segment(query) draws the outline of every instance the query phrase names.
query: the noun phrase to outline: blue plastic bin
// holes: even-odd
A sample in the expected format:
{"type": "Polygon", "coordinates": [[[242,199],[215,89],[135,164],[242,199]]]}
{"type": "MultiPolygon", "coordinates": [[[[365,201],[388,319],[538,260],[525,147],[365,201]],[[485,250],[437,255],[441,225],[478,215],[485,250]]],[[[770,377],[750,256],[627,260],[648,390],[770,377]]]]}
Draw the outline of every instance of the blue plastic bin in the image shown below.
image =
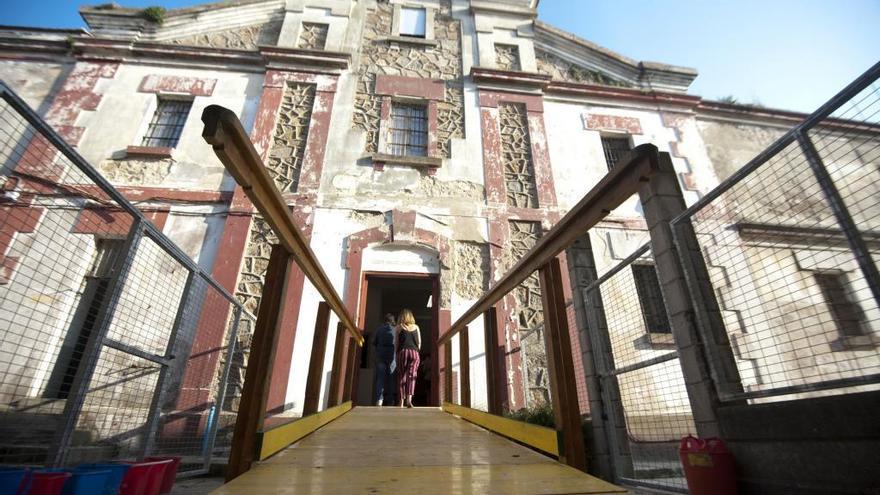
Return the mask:
{"type": "Polygon", "coordinates": [[[22,486],[28,471],[27,469],[0,469],[0,494],[5,495],[15,495],[24,487],[22,486]]]}
{"type": "Polygon", "coordinates": [[[76,471],[84,470],[89,471],[104,470],[109,471],[105,484],[103,492],[100,492],[100,495],[117,495],[120,490],[122,481],[130,466],[129,464],[117,463],[94,463],[90,464],[84,464],[76,467],[76,471]]]}
{"type": "Polygon", "coordinates": [[[72,472],[72,476],[65,484],[61,495],[95,495],[102,494],[105,490],[108,478],[111,474],[111,470],[81,470],[77,469],[72,472]]]}

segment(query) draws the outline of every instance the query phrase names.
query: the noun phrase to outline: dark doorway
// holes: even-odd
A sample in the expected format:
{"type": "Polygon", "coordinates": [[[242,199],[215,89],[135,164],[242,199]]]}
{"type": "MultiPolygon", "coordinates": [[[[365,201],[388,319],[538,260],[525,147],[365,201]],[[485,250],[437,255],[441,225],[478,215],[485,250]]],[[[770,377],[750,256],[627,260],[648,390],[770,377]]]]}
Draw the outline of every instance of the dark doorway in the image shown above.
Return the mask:
{"type": "MultiPolygon", "coordinates": [[[[431,406],[432,369],[434,357],[437,326],[436,309],[439,293],[436,276],[425,274],[381,274],[365,274],[362,312],[366,337],[365,345],[361,349],[357,399],[357,405],[374,405],[376,351],[372,345],[375,332],[382,324],[384,315],[390,313],[397,316],[402,309],[407,308],[412,311],[420,328],[421,345],[420,356],[421,362],[413,402],[417,406],[431,406]]],[[[385,385],[384,405],[392,405],[398,400],[396,374],[385,385]]]]}

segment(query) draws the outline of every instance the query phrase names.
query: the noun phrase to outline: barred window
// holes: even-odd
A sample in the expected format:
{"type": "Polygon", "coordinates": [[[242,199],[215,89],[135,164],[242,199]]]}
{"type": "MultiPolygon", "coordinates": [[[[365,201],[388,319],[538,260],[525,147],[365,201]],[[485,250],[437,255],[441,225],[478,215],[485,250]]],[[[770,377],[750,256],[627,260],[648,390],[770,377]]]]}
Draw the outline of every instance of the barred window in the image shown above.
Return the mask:
{"type": "Polygon", "coordinates": [[[427,156],[428,131],[427,118],[427,110],[425,105],[392,103],[391,124],[390,153],[394,155],[407,156],[427,156]]]}
{"type": "Polygon", "coordinates": [[[192,101],[176,99],[166,99],[160,97],[154,114],[142,142],[142,146],[153,147],[163,147],[174,148],[178,143],[183,128],[192,105],[192,101]]]}
{"type": "Polygon", "coordinates": [[[853,302],[847,293],[844,273],[825,272],[827,273],[818,273],[814,275],[840,335],[845,337],[854,336],[866,335],[864,326],[865,316],[861,308],[857,303],[853,302]]]}
{"type": "Polygon", "coordinates": [[[632,269],[639,301],[646,326],[649,333],[660,333],[669,334],[671,331],[658,279],[654,265],[646,264],[633,264],[632,269]]]}
{"type": "Polygon", "coordinates": [[[627,137],[602,137],[601,140],[607,166],[609,171],[614,168],[623,154],[631,150],[630,139],[627,137]]]}

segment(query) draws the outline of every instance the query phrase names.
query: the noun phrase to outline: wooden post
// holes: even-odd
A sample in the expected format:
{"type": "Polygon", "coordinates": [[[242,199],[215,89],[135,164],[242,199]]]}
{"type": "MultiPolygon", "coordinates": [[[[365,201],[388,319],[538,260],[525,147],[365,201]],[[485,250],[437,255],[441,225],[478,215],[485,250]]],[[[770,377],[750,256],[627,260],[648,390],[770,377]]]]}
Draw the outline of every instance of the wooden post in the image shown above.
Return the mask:
{"type": "Polygon", "coordinates": [[[468,328],[466,325],[459,334],[460,360],[460,391],[461,396],[460,405],[467,407],[471,407],[470,386],[470,378],[469,365],[470,361],[468,328]]]}
{"type": "Polygon", "coordinates": [[[503,346],[499,345],[498,336],[497,314],[495,307],[491,307],[484,314],[484,334],[485,338],[486,370],[488,409],[489,414],[503,415],[503,394],[506,390],[506,377],[504,373],[504,359],[503,346]]]}
{"type": "Polygon", "coordinates": [[[565,306],[560,265],[558,258],[553,258],[539,270],[544,316],[544,330],[556,430],[562,437],[560,444],[560,461],[585,472],[587,468],[580,415],[567,317],[565,306]]]}
{"type": "Polygon", "coordinates": [[[226,473],[226,482],[230,481],[248,470],[258,454],[256,450],[256,435],[264,419],[271,378],[275,349],[280,329],[279,325],[286,288],[287,273],[290,267],[290,254],[279,244],[272,247],[253,336],[251,349],[238,413],[234,430],[230,457],[226,473]]]}
{"type": "Polygon", "coordinates": [[[446,341],[443,345],[443,353],[445,362],[444,377],[444,391],[445,401],[452,403],[454,403],[453,388],[452,361],[452,352],[451,341],[446,341]]]}
{"type": "Polygon", "coordinates": [[[343,389],[343,396],[342,403],[351,400],[357,402],[352,399],[353,393],[353,383],[356,371],[356,355],[358,351],[357,343],[350,337],[348,341],[346,361],[343,389]]]}
{"type": "Polygon", "coordinates": [[[329,388],[328,407],[334,407],[342,402],[342,374],[344,371],[343,367],[345,352],[346,330],[343,323],[339,322],[337,325],[331,374],[329,388]]]}
{"type": "Polygon", "coordinates": [[[326,352],[326,348],[330,311],[330,307],[325,301],[319,303],[314,332],[313,341],[305,391],[305,396],[303,406],[303,416],[313,414],[317,412],[319,408],[320,389],[322,384],[324,359],[326,352]]]}

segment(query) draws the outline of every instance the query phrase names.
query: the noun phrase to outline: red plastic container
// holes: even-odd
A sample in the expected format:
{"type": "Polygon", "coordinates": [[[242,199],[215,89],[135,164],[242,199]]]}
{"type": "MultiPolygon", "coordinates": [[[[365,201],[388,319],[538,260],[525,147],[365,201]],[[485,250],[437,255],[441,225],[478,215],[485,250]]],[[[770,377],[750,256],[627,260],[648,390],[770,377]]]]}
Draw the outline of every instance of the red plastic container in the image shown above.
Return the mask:
{"type": "Polygon", "coordinates": [[[679,451],[681,461],[691,495],[734,495],[738,494],[735,465],[733,456],[727,449],[723,441],[719,438],[700,439],[689,435],[689,436],[682,438],[679,451]]]}
{"type": "Polygon", "coordinates": [[[159,492],[161,494],[169,494],[173,487],[178,469],[181,460],[181,456],[168,456],[166,457],[147,457],[143,460],[146,462],[155,461],[172,461],[165,468],[163,480],[159,492]]]}
{"type": "Polygon", "coordinates": [[[30,475],[23,493],[27,495],[60,495],[65,484],[72,475],[70,472],[49,472],[33,471],[30,475]]]}
{"type": "Polygon", "coordinates": [[[131,462],[131,467],[126,473],[123,479],[120,491],[120,495],[158,495],[164,479],[164,474],[167,466],[171,464],[172,460],[138,462],[131,462]]]}

